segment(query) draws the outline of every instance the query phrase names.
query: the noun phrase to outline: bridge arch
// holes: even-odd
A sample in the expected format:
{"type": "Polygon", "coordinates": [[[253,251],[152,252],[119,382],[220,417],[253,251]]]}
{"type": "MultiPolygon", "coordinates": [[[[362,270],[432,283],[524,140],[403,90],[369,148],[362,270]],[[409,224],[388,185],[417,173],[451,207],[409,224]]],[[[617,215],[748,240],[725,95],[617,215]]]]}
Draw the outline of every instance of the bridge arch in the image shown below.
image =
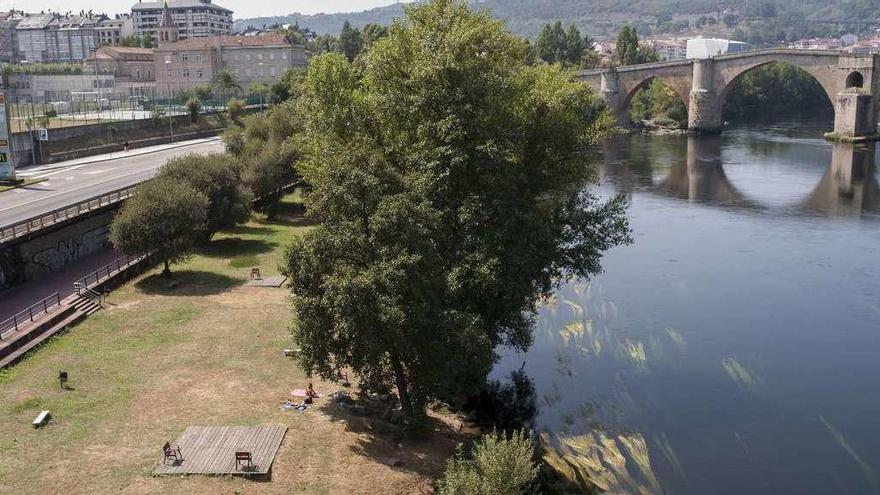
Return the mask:
{"type": "Polygon", "coordinates": [[[858,71],[853,71],[848,74],[846,80],[846,88],[862,88],[864,84],[864,77],[862,73],[858,71]]]}
{"type": "Polygon", "coordinates": [[[840,92],[846,81],[836,81],[833,75],[809,65],[802,65],[793,60],[790,60],[786,57],[761,57],[762,60],[750,63],[745,66],[733,71],[724,68],[720,68],[719,73],[723,87],[719,94],[720,102],[723,103],[737,80],[754,70],[775,63],[786,64],[796,67],[811,76],[822,87],[829,102],[833,104],[835,95],[840,92]]]}
{"type": "Polygon", "coordinates": [[[626,90],[625,97],[621,103],[624,110],[629,108],[633,98],[639,91],[648,87],[653,81],[658,80],[663,82],[671,88],[678,96],[686,108],[689,100],[690,88],[689,82],[686,88],[676,80],[672,78],[666,78],[662,76],[649,75],[638,82],[634,84],[630,84],[626,90]]]}
{"type": "Polygon", "coordinates": [[[864,80],[858,81],[861,74],[853,75],[853,80],[835,80],[842,75],[835,75],[826,70],[809,65],[803,65],[787,59],[787,57],[762,57],[762,60],[748,64],[735,71],[726,70],[722,66],[717,73],[723,84],[722,88],[718,95],[719,110],[724,114],[724,110],[731,92],[739,81],[745,76],[757,69],[774,64],[792,67],[805,74],[820,86],[825,97],[824,99],[827,104],[827,108],[833,116],[836,111],[835,104],[835,95],[844,87],[851,82],[856,83],[864,80]]]}
{"type": "Polygon", "coordinates": [[[620,102],[620,113],[625,119],[624,124],[631,124],[631,114],[635,97],[640,91],[648,89],[649,86],[656,81],[664,83],[677,96],[678,100],[683,106],[686,118],[688,107],[690,88],[690,81],[682,81],[673,77],[665,77],[661,75],[649,75],[639,80],[624,84],[622,88],[622,98],[620,102]]]}

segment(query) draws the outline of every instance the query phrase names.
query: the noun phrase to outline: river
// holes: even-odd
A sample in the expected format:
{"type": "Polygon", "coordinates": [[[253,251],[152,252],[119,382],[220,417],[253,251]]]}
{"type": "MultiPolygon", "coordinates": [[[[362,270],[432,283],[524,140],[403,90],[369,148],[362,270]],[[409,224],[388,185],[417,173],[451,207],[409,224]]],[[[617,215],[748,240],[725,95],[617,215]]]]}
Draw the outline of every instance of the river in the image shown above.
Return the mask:
{"type": "Polygon", "coordinates": [[[588,281],[576,280],[565,285],[539,311],[533,345],[525,355],[506,353],[492,374],[497,380],[520,368],[533,380],[539,411],[534,423],[570,470],[585,474],[610,491],[683,494],[880,493],[880,178],[876,148],[829,144],[820,137],[829,124],[802,122],[729,129],[715,137],[625,135],[605,144],[601,161],[599,195],[626,193],[632,198],[629,212],[635,243],[609,251],[603,259],[604,273],[588,281]]]}

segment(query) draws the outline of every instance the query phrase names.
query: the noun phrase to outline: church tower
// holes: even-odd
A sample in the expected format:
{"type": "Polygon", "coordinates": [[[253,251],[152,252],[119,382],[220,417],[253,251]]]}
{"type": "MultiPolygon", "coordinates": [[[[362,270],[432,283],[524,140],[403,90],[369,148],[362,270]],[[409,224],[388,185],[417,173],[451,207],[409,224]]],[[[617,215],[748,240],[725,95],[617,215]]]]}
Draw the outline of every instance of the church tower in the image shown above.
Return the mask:
{"type": "Polygon", "coordinates": [[[162,17],[157,31],[158,37],[157,41],[159,45],[164,44],[177,42],[179,37],[179,29],[175,24],[170,10],[167,1],[165,1],[162,17]]]}

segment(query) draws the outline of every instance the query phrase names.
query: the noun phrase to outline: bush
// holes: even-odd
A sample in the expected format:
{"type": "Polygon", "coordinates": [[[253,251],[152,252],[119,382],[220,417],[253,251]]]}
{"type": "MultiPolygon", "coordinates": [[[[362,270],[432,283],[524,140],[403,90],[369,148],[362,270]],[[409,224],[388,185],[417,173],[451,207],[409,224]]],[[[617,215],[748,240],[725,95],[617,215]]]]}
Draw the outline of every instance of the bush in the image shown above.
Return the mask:
{"type": "Polygon", "coordinates": [[[111,224],[110,239],[116,249],[126,255],[135,256],[149,253],[166,264],[162,274],[170,275],[170,263],[185,259],[196,242],[203,235],[207,219],[208,201],[206,196],[184,183],[168,180],[153,179],[138,186],[133,197],[128,200],[114,218],[111,224]]]}
{"type": "Polygon", "coordinates": [[[251,212],[252,193],[241,183],[242,168],[240,162],[232,156],[218,153],[207,155],[187,155],[169,160],[166,164],[161,167],[157,176],[157,180],[167,180],[188,185],[206,197],[208,201],[207,213],[203,239],[207,241],[214,232],[247,221],[251,212]]]}
{"type": "Polygon", "coordinates": [[[238,122],[239,117],[243,114],[245,107],[245,102],[241,99],[232,97],[227,103],[227,108],[230,119],[234,121],[238,122]]]}
{"type": "Polygon", "coordinates": [[[242,157],[246,143],[244,130],[236,126],[230,126],[222,133],[222,140],[225,146],[226,152],[238,157],[242,157]]]}
{"type": "Polygon", "coordinates": [[[57,117],[57,113],[55,109],[49,108],[44,112],[45,116],[49,118],[53,118],[57,117]]]}
{"type": "Polygon", "coordinates": [[[194,122],[196,121],[202,109],[202,102],[198,98],[192,97],[187,100],[185,105],[191,121],[194,122]]]}
{"type": "Polygon", "coordinates": [[[523,430],[513,433],[509,439],[496,433],[486,435],[474,446],[473,453],[466,455],[460,445],[455,457],[448,461],[444,475],[437,483],[437,492],[441,495],[508,495],[528,493],[538,474],[538,469],[534,461],[534,443],[529,434],[523,430]]]}

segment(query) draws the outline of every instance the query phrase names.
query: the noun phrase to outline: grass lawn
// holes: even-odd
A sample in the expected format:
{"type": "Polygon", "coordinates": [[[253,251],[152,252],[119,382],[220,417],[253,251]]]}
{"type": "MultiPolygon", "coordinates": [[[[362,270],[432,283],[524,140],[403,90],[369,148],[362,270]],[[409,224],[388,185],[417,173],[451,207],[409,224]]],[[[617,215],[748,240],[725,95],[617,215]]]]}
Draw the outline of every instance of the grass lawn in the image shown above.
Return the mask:
{"type": "Polygon", "coordinates": [[[45,178],[34,178],[13,182],[15,183],[0,182],[0,192],[2,192],[17,188],[24,187],[36,184],[48,180],[45,178]]]}
{"type": "MultiPolygon", "coordinates": [[[[402,436],[379,419],[350,417],[335,410],[324,397],[306,412],[282,411],[279,406],[293,388],[304,388],[308,381],[293,359],[283,356],[281,350],[290,345],[289,326],[290,311],[287,290],[243,287],[251,266],[260,266],[264,275],[277,274],[277,263],[286,240],[309,227],[298,222],[290,196],[279,219],[271,224],[257,217],[246,225],[222,233],[188,262],[172,267],[179,285],[170,289],[156,267],[113,292],[107,299],[106,308],[52,341],[13,368],[0,373],[0,493],[347,493],[427,493],[459,437],[444,422],[436,420],[434,432],[418,437],[402,436]],[[255,425],[280,424],[289,428],[274,463],[271,481],[262,482],[227,476],[156,477],[151,471],[161,457],[160,445],[174,440],[189,426],[255,425]],[[41,409],[49,409],[54,417],[46,428],[34,429],[29,424],[41,409]],[[60,390],[57,379],[59,369],[69,372],[71,390],[60,390]],[[401,466],[390,467],[389,458],[401,459],[401,466]]],[[[342,387],[336,384],[315,382],[316,389],[325,396],[342,387]]]]}

